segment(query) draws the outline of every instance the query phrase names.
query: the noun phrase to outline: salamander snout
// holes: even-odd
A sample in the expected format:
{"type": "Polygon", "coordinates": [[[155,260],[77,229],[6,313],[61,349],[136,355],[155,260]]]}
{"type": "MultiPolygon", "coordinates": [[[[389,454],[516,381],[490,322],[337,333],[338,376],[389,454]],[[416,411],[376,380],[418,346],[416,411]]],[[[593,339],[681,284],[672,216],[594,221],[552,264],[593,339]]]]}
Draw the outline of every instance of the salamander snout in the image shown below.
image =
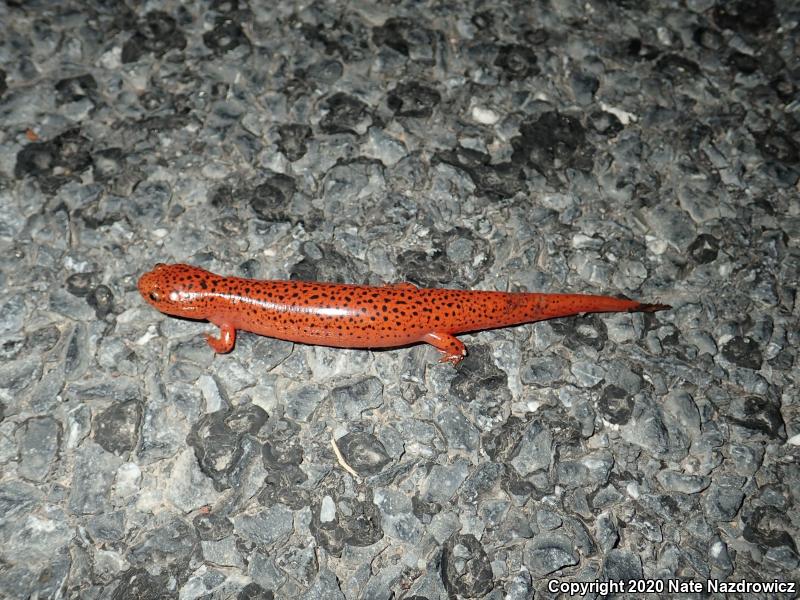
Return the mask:
{"type": "Polygon", "coordinates": [[[169,315],[200,319],[205,318],[202,309],[205,303],[201,293],[199,293],[198,274],[207,274],[206,271],[185,265],[168,265],[159,262],[153,269],[140,277],[137,284],[138,289],[143,299],[158,310],[169,315]],[[197,274],[189,270],[194,269],[197,274]]]}

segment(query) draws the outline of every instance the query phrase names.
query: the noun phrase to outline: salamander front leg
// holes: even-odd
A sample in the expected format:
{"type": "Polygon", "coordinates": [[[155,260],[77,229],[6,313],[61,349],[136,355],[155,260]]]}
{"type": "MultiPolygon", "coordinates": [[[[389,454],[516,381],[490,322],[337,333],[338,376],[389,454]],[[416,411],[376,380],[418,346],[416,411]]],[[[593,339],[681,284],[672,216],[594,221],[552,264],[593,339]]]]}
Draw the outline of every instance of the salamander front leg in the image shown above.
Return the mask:
{"type": "Polygon", "coordinates": [[[208,343],[215,352],[220,353],[229,353],[233,348],[235,343],[236,331],[234,327],[229,324],[222,324],[220,327],[220,337],[215,337],[209,334],[206,337],[208,343]]]}
{"type": "Polygon", "coordinates": [[[448,362],[456,367],[466,355],[467,351],[465,345],[453,335],[446,333],[433,332],[424,336],[423,340],[441,351],[443,355],[439,362],[448,362]]]}

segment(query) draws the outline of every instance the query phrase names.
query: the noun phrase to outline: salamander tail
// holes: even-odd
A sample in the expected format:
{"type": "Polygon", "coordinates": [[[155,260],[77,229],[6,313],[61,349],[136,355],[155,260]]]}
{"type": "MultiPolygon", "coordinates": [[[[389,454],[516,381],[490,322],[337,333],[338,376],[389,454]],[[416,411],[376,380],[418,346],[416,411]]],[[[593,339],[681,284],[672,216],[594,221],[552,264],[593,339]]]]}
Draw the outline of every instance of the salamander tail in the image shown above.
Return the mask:
{"type": "Polygon", "coordinates": [[[630,312],[650,312],[650,313],[664,310],[668,310],[672,308],[672,306],[667,304],[651,303],[639,303],[639,305],[631,309],[630,308],[630,312]]]}
{"type": "Polygon", "coordinates": [[[606,296],[578,294],[507,293],[499,292],[469,292],[463,301],[467,306],[469,302],[478,308],[472,311],[453,332],[456,333],[501,327],[562,317],[594,313],[625,312],[654,312],[669,309],[669,305],[657,303],[643,303],[636,300],[606,296]]]}
{"type": "Polygon", "coordinates": [[[643,303],[623,297],[571,294],[528,294],[527,314],[532,320],[536,320],[590,313],[621,312],[654,312],[669,309],[669,305],[656,303],[643,303]]]}

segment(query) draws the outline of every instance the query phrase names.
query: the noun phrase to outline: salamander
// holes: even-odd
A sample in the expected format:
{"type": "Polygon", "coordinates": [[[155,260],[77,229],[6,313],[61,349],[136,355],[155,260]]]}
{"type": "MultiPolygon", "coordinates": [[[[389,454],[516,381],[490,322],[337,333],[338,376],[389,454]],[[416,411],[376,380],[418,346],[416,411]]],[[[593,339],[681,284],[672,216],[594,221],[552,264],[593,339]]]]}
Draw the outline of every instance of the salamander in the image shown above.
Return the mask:
{"type": "Polygon", "coordinates": [[[456,365],[466,356],[466,347],[455,335],[464,333],[511,326],[559,317],[602,312],[651,312],[669,309],[669,305],[643,303],[633,300],[598,295],[484,291],[430,288],[420,288],[410,283],[397,283],[378,287],[372,286],[302,281],[262,280],[220,276],[196,266],[160,263],[139,278],[138,288],[144,300],[163,313],[174,316],[208,321],[220,328],[219,336],[206,335],[209,346],[219,354],[233,350],[237,329],[299,343],[348,348],[392,348],[423,342],[430,344],[442,353],[441,361],[456,365]]]}

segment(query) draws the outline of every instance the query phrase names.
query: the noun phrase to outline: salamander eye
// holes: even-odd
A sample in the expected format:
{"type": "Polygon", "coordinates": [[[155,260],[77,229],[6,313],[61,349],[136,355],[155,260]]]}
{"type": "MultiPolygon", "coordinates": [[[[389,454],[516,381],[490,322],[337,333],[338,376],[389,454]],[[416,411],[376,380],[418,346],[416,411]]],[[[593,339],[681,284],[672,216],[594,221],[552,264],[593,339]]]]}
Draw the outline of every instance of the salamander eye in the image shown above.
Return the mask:
{"type": "Polygon", "coordinates": [[[155,291],[151,291],[149,294],[150,299],[156,302],[160,301],[161,298],[159,293],[155,291]]]}

